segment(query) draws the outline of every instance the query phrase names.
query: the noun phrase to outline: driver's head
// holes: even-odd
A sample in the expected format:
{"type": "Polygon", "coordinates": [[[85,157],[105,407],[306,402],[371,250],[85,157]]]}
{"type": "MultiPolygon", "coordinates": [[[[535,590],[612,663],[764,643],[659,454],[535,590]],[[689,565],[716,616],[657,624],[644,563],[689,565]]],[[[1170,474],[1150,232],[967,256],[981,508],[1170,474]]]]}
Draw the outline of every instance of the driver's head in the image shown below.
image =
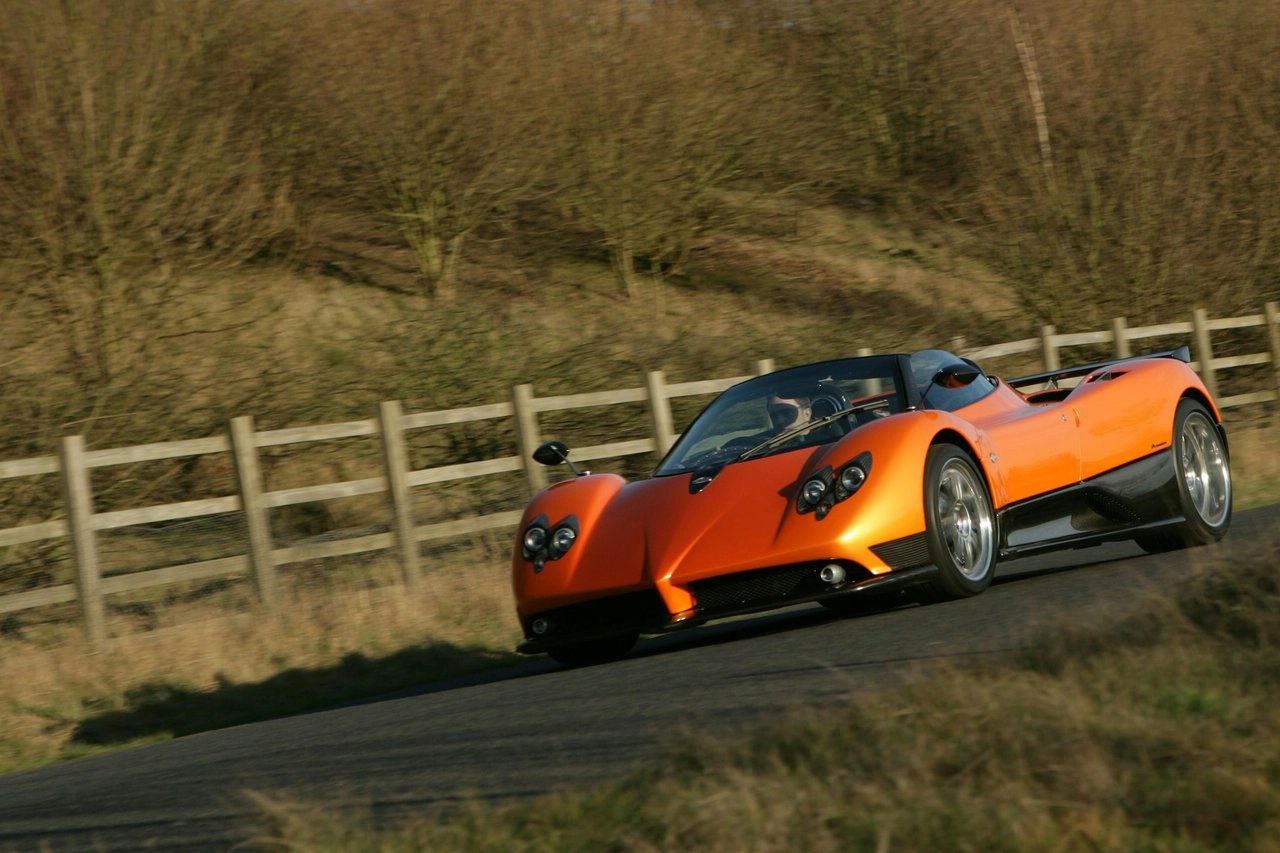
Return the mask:
{"type": "Polygon", "coordinates": [[[811,399],[806,395],[791,395],[795,392],[783,389],[772,393],[767,400],[767,410],[773,430],[780,432],[807,424],[812,418],[811,399]]]}

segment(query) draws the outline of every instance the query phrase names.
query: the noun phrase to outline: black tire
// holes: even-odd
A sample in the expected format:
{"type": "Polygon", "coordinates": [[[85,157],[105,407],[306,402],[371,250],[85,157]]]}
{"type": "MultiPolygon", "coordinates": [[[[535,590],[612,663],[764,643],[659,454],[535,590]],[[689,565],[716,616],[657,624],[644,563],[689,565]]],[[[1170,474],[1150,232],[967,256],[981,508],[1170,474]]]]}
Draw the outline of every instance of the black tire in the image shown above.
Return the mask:
{"type": "Polygon", "coordinates": [[[628,633],[549,649],[547,653],[556,661],[571,667],[589,666],[618,660],[626,656],[632,649],[638,640],[638,633],[628,633]]]}
{"type": "Polygon", "coordinates": [[[985,590],[993,580],[999,548],[998,522],[984,476],[966,452],[953,444],[938,444],[930,448],[926,460],[923,490],[926,520],[926,538],[930,556],[939,572],[928,589],[930,598],[953,599],[975,595],[985,590]],[[939,505],[958,488],[963,487],[949,501],[957,509],[943,516],[939,505]]]}
{"type": "Polygon", "coordinates": [[[1174,419],[1172,448],[1181,514],[1186,521],[1173,528],[1156,533],[1135,537],[1135,542],[1148,553],[1161,553],[1183,548],[1209,544],[1220,540],[1229,528],[1233,510],[1233,495],[1227,447],[1217,424],[1205,406],[1194,399],[1184,398],[1178,405],[1174,419]],[[1199,489],[1209,489],[1208,483],[1201,478],[1188,478],[1188,466],[1205,466],[1204,474],[1220,462],[1225,496],[1221,501],[1210,500],[1203,510],[1203,502],[1192,493],[1190,481],[1200,479],[1199,489]]]}

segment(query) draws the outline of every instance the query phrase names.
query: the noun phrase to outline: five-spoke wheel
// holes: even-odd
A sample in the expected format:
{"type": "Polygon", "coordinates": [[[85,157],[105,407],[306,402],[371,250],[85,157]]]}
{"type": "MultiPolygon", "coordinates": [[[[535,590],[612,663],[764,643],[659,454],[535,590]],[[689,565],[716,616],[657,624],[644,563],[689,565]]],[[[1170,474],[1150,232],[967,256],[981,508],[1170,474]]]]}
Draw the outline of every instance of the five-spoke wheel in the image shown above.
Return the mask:
{"type": "Polygon", "coordinates": [[[931,557],[939,572],[934,584],[935,592],[950,598],[974,595],[989,586],[994,572],[998,547],[997,522],[985,479],[970,456],[963,450],[951,444],[939,444],[930,448],[926,464],[924,490],[926,517],[926,536],[931,557]]]}
{"type": "Polygon", "coordinates": [[[1173,455],[1181,511],[1184,521],[1172,529],[1137,537],[1136,541],[1145,551],[1158,552],[1214,542],[1222,538],[1229,526],[1232,510],[1232,486],[1228,452],[1222,433],[1203,404],[1191,399],[1183,399],[1176,410],[1173,428],[1173,455]]]}

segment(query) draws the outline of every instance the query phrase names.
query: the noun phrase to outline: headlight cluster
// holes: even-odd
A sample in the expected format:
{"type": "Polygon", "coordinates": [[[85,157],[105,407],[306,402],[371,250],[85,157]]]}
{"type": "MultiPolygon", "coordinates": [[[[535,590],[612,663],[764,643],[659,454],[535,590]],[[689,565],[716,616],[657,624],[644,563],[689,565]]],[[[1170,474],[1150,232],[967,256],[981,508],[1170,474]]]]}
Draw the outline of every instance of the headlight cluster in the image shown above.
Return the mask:
{"type": "Polygon", "coordinates": [[[803,483],[797,496],[796,509],[799,514],[814,512],[818,519],[824,518],[835,504],[848,498],[853,494],[865,483],[871,468],[871,453],[864,452],[836,472],[829,466],[818,471],[803,483]]]}
{"type": "Polygon", "coordinates": [[[551,525],[546,515],[539,515],[524,531],[521,542],[522,555],[524,559],[534,563],[535,571],[540,571],[548,560],[557,560],[564,556],[573,546],[577,540],[580,529],[579,521],[576,516],[570,515],[555,525],[551,525]]]}

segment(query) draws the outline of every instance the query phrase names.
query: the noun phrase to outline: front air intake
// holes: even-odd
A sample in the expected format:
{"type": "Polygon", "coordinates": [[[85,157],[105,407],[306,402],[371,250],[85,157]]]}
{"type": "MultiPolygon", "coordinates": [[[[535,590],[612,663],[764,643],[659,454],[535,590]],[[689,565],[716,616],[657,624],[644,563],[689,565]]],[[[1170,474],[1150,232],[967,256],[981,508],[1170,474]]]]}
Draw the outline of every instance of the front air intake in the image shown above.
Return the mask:
{"type": "MultiPolygon", "coordinates": [[[[824,561],[753,570],[692,582],[689,587],[695,598],[699,615],[715,616],[814,598],[830,592],[832,587],[830,582],[823,582],[822,571],[834,564],[824,561]]],[[[857,564],[847,562],[840,564],[848,581],[855,582],[871,577],[871,573],[857,564]]]]}

